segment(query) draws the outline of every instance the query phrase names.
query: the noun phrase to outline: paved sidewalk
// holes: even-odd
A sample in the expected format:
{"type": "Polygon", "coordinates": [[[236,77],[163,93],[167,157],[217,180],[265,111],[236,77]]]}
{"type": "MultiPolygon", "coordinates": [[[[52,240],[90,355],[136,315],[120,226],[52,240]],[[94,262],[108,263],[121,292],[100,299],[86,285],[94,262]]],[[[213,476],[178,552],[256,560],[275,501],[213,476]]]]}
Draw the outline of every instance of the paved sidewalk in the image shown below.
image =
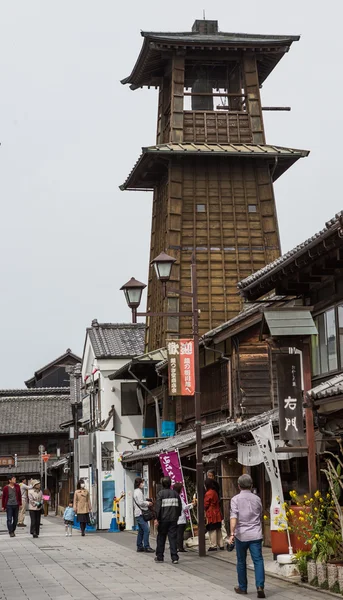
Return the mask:
{"type": "MultiPolygon", "coordinates": [[[[61,519],[52,517],[43,520],[41,536],[35,540],[28,534],[27,528],[17,530],[16,538],[11,538],[5,533],[0,533],[0,600],[91,600],[96,599],[139,600],[174,599],[180,596],[184,600],[232,600],[239,597],[232,590],[237,581],[234,566],[209,558],[200,559],[195,553],[187,553],[181,557],[179,565],[172,565],[168,555],[164,564],[154,564],[154,555],[135,553],[135,537],[128,533],[105,534],[99,533],[86,535],[83,539],[78,531],[74,531],[72,538],[65,537],[61,519]]],[[[323,600],[323,594],[300,588],[282,581],[268,578],[266,586],[267,597],[276,600],[323,600]]],[[[252,575],[250,573],[251,591],[246,598],[255,598],[252,575]]],[[[0,517],[0,532],[4,527],[4,513],[0,517]]]]}

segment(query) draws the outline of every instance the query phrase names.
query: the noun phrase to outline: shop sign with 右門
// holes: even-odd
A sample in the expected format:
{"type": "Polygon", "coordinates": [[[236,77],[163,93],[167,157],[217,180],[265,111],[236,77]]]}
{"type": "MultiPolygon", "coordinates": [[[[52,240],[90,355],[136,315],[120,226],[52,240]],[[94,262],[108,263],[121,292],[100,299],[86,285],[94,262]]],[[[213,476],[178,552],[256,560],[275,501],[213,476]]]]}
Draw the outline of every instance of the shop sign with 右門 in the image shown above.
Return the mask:
{"type": "Polygon", "coordinates": [[[194,360],[194,341],[191,339],[171,339],[167,341],[169,384],[169,394],[173,396],[193,396],[195,391],[194,360]]]}
{"type": "Polygon", "coordinates": [[[276,355],[277,378],[277,382],[279,405],[279,425],[280,439],[285,440],[300,440],[304,438],[303,409],[303,398],[301,380],[301,362],[299,354],[285,354],[281,353],[276,355]]]}

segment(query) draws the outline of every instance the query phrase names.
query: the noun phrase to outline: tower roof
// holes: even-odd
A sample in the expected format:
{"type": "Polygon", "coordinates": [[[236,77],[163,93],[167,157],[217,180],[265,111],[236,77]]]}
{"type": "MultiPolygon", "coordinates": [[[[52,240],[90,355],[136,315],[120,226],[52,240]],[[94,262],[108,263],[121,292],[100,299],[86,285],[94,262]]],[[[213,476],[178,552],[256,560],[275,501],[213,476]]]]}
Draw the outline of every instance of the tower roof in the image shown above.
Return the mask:
{"type": "Polygon", "coordinates": [[[300,39],[299,35],[271,35],[219,32],[217,21],[199,20],[194,23],[192,32],[150,32],[142,31],[141,34],[144,39],[141,51],[131,74],[122,80],[122,84],[131,84],[131,89],[151,85],[158,85],[159,79],[163,74],[167,61],[170,57],[170,52],[174,50],[183,50],[202,52],[210,51],[214,59],[216,51],[234,51],[237,58],[237,50],[244,51],[255,51],[258,56],[258,64],[260,85],[266,79],[282,57],[289,49],[292,43],[300,39]]]}
{"type": "Polygon", "coordinates": [[[273,182],[300,158],[308,156],[309,151],[268,145],[244,144],[239,144],[169,143],[143,148],[142,153],[133,169],[124,184],[120,186],[120,190],[129,190],[140,189],[151,190],[155,188],[158,182],[163,175],[165,170],[166,161],[174,156],[187,158],[201,155],[218,159],[220,157],[228,159],[241,158],[243,157],[269,161],[273,169],[273,182]]]}

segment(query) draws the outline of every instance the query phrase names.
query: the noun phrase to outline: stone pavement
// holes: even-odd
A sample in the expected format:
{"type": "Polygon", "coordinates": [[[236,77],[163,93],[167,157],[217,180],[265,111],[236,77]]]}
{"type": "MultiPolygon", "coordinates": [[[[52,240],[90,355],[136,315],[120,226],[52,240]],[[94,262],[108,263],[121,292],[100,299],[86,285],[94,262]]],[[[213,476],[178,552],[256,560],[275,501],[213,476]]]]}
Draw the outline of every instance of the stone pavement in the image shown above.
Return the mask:
{"type": "MultiPolygon", "coordinates": [[[[168,554],[164,564],[154,564],[153,555],[135,553],[135,537],[130,533],[92,533],[83,538],[74,530],[72,538],[65,537],[62,519],[51,517],[43,520],[43,526],[40,538],[33,540],[27,528],[17,530],[16,538],[9,538],[8,534],[1,532],[5,524],[4,514],[0,512],[0,600],[91,600],[95,599],[140,600],[170,599],[180,597],[184,600],[232,600],[239,597],[232,591],[237,579],[234,566],[208,557],[201,559],[194,553],[188,553],[181,556],[179,565],[172,565],[168,554]]],[[[323,594],[310,590],[306,590],[284,581],[268,578],[266,585],[267,598],[281,600],[324,600],[323,594]]],[[[252,574],[250,572],[251,590],[246,598],[256,598],[252,574]]],[[[26,523],[30,524],[27,516],[26,523]]]]}

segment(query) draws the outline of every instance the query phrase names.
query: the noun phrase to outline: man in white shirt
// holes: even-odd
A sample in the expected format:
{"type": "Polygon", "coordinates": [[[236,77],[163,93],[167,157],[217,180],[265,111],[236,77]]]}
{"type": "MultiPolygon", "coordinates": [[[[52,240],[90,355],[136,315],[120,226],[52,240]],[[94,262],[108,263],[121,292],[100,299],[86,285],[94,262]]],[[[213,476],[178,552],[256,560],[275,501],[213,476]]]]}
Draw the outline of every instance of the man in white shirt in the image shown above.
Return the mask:
{"type": "Polygon", "coordinates": [[[28,502],[28,490],[32,488],[32,486],[27,485],[27,481],[26,477],[22,477],[19,485],[20,485],[21,494],[22,498],[22,504],[19,510],[18,525],[16,526],[20,527],[24,527],[26,526],[24,522],[25,518],[26,510],[28,502]]]}

